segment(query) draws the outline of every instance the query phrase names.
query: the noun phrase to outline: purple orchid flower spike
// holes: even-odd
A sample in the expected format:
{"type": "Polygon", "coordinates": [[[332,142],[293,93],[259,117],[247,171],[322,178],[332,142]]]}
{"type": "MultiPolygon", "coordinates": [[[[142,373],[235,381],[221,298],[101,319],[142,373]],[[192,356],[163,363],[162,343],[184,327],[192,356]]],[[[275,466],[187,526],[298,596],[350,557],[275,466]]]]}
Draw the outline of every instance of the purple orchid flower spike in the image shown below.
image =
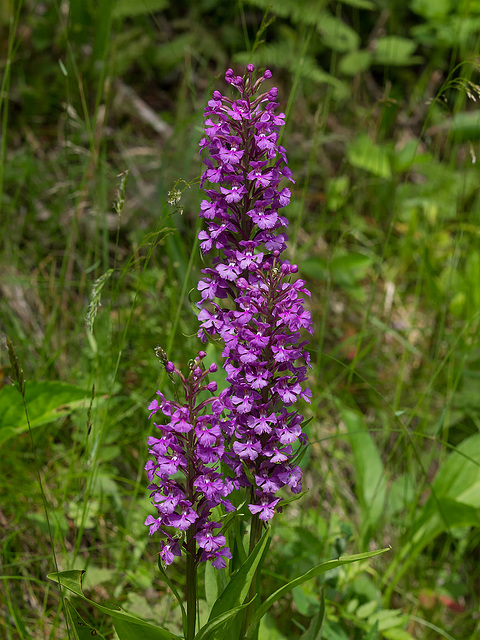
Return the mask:
{"type": "Polygon", "coordinates": [[[211,559],[216,568],[224,567],[231,555],[223,535],[213,535],[212,530],[222,525],[211,518],[212,509],[221,504],[226,511],[232,511],[233,507],[227,498],[234,488],[231,480],[220,472],[219,466],[224,453],[224,437],[222,429],[224,406],[223,398],[212,395],[202,400],[198,397],[204,392],[215,393],[217,386],[215,382],[207,382],[207,375],[216,371],[217,367],[213,363],[206,371],[199,366],[206,355],[202,350],[191,364],[189,377],[185,377],[166,357],[160,348],[158,352],[170,377],[180,379],[184,393],[184,403],[166,400],[161,391],[156,392],[160,400],[155,399],[149,404],[150,417],[164,414],[161,423],[154,423],[159,432],[158,437],[150,436],[148,441],[151,458],[145,466],[150,483],[149,489],[151,501],[156,510],[156,516],[149,515],[145,521],[151,536],[158,531],[163,535],[159,554],[164,565],[169,565],[184,551],[194,556],[195,563],[211,559]]]}
{"type": "Polygon", "coordinates": [[[310,312],[304,307],[305,297],[310,295],[303,280],[294,279],[299,268],[281,257],[288,239],[284,230],[289,223],[280,211],[290,202],[290,190],[283,181],[294,182],[287,164],[286,151],[279,143],[279,132],[284,123],[284,113],[277,114],[277,88],[260,93],[261,84],[273,76],[268,70],[254,81],[254,66],[250,64],[244,77],[236,76],[230,68],[226,73],[225,81],[240,92],[236,101],[215,91],[205,110],[205,136],[200,142],[200,150],[207,154],[204,160],[206,168],[201,181],[206,197],[201,203],[200,216],[205,219],[205,229],[198,234],[203,254],[216,250],[211,267],[205,268],[198,289],[201,295],[199,318],[201,340],[217,339],[223,346],[224,369],[229,386],[222,399],[228,414],[223,460],[234,472],[233,487],[251,486],[250,512],[265,521],[271,519],[280,500],[276,494],[285,485],[295,493],[301,492],[301,470],[294,462],[299,444],[304,445],[307,439],[301,428],[303,417],[292,407],[299,397],[310,402],[311,390],[303,387],[310,363],[305,341],[301,339],[301,330],[313,333],[310,312]]]}

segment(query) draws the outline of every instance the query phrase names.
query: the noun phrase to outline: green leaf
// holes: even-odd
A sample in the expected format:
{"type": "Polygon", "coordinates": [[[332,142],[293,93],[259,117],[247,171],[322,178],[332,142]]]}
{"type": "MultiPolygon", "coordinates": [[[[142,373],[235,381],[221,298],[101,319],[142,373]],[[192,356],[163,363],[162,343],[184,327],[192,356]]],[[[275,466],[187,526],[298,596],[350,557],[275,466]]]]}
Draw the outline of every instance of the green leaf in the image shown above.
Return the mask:
{"type": "Polygon", "coordinates": [[[428,20],[438,18],[445,18],[448,14],[450,12],[452,0],[411,0],[410,5],[411,10],[421,16],[428,20]]]}
{"type": "Polygon", "coordinates": [[[478,110],[470,112],[460,112],[455,114],[452,119],[439,126],[439,130],[448,130],[452,132],[456,141],[477,141],[480,137],[480,114],[478,110]]]}
{"type": "Polygon", "coordinates": [[[280,502],[278,503],[278,507],[282,507],[282,508],[288,504],[289,504],[300,499],[307,493],[311,490],[307,489],[306,489],[300,492],[301,493],[291,495],[287,498],[282,498],[280,502]]]}
{"type": "Polygon", "coordinates": [[[408,533],[408,541],[396,556],[385,574],[384,581],[390,580],[387,599],[397,583],[427,544],[439,535],[455,527],[462,526],[480,526],[480,434],[475,434],[461,443],[440,468],[432,484],[432,493],[408,533]]]}
{"type": "Polygon", "coordinates": [[[364,423],[361,415],[348,409],[342,409],[342,415],[349,434],[349,441],[352,448],[356,476],[355,491],[360,503],[362,514],[362,526],[366,534],[373,528],[380,518],[384,510],[386,486],[384,466],[377,448],[364,423]]]}
{"type": "Polygon", "coordinates": [[[322,588],[321,593],[320,608],[319,610],[312,619],[310,624],[306,632],[301,636],[301,640],[321,640],[322,636],[322,631],[325,615],[325,602],[324,591],[322,588]]]}
{"type": "Polygon", "coordinates": [[[107,602],[97,603],[91,600],[84,595],[82,589],[82,577],[85,572],[80,570],[70,570],[56,573],[58,572],[48,574],[47,577],[94,606],[101,611],[110,615],[113,619],[114,625],[121,640],[142,640],[146,637],[150,640],[181,640],[180,637],[166,630],[150,624],[124,611],[118,606],[107,602]]]}
{"type": "Polygon", "coordinates": [[[378,640],[378,622],[375,622],[375,623],[370,629],[366,636],[365,636],[364,640],[378,640]]]}
{"type": "Polygon", "coordinates": [[[390,156],[388,150],[384,147],[374,144],[366,134],[361,134],[347,146],[347,158],[351,165],[383,178],[391,178],[392,173],[390,163],[390,156]]]}
{"type": "Polygon", "coordinates": [[[345,556],[319,564],[308,572],[298,577],[281,587],[266,599],[255,613],[245,636],[245,640],[253,638],[255,630],[261,619],[274,603],[295,587],[317,576],[344,565],[372,558],[390,550],[390,548],[386,548],[370,552],[366,552],[349,556],[345,556]]]}
{"type": "Polygon", "coordinates": [[[433,489],[437,497],[448,497],[476,508],[480,508],[480,434],[475,434],[461,443],[453,453],[452,452],[438,472],[433,483],[433,489]]]}
{"type": "MultiPolygon", "coordinates": [[[[91,399],[92,394],[91,390],[85,390],[72,385],[56,382],[28,382],[26,386],[25,397],[31,429],[52,422],[69,413],[76,408],[87,406],[91,399]]],[[[0,390],[0,444],[15,436],[28,430],[28,425],[25,413],[22,397],[14,387],[10,386],[0,390]]]]}
{"type": "Polygon", "coordinates": [[[368,270],[372,263],[372,259],[364,254],[353,252],[337,254],[333,257],[329,265],[333,280],[337,283],[351,286],[360,280],[364,278],[368,270]]]}
{"type": "Polygon", "coordinates": [[[205,562],[205,595],[209,611],[212,609],[217,599],[220,592],[219,585],[219,581],[217,575],[220,571],[224,572],[225,569],[218,570],[214,568],[211,562],[205,562]]]}
{"type": "Polygon", "coordinates": [[[263,554],[269,543],[270,527],[268,527],[262,537],[246,560],[230,581],[211,611],[209,618],[209,622],[242,604],[247,596],[251,583],[254,577],[263,554]]]}
{"type": "Polygon", "coordinates": [[[357,49],[360,45],[360,37],[357,32],[340,19],[325,11],[318,22],[317,29],[321,35],[322,42],[331,49],[343,53],[357,49]]]}
{"type": "Polygon", "coordinates": [[[417,47],[417,43],[413,40],[399,36],[386,36],[377,40],[375,44],[374,57],[375,63],[384,65],[399,66],[414,64],[422,60],[418,57],[411,57],[417,47]]]}
{"type": "Polygon", "coordinates": [[[370,51],[362,50],[356,50],[345,54],[339,61],[339,70],[342,74],[354,76],[365,71],[370,67],[372,60],[372,55],[370,51]]]}
{"type": "MultiPolygon", "coordinates": [[[[211,637],[212,633],[225,623],[236,615],[240,611],[250,605],[250,601],[246,603],[233,608],[208,621],[206,625],[203,626],[195,636],[195,640],[207,640],[211,637]]],[[[226,630],[227,636],[222,635],[222,638],[227,637],[232,633],[226,630]]]]}
{"type": "Polygon", "coordinates": [[[100,640],[105,640],[105,637],[89,624],[85,622],[68,598],[64,598],[66,615],[70,628],[74,631],[75,640],[92,640],[92,636],[100,640]]]}
{"type": "Polygon", "coordinates": [[[382,609],[373,613],[369,618],[369,623],[377,622],[379,631],[383,633],[388,629],[396,628],[406,625],[408,618],[400,609],[382,609]]]}

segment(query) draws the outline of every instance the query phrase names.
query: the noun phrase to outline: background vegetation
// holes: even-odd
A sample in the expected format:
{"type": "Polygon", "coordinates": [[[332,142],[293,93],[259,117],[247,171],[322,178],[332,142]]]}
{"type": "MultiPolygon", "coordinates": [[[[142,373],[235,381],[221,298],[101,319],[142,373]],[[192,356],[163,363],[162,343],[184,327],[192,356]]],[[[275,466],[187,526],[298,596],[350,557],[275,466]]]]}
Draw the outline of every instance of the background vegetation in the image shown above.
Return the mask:
{"type": "MultiPolygon", "coordinates": [[[[54,569],[87,568],[85,587],[94,599],[115,599],[129,611],[179,630],[179,612],[156,570],[157,546],[142,523],[149,511],[143,467],[147,456],[147,403],[164,381],[153,348],[160,344],[183,367],[198,348],[193,303],[201,261],[196,243],[200,164],[197,152],[204,105],[214,87],[222,90],[225,68],[241,70],[247,61],[271,69],[288,122],[283,140],[296,181],[289,211],[291,256],[310,285],[316,332],[311,345],[313,402],[308,411],[311,447],[304,466],[309,495],[276,518],[274,544],[264,579],[271,590],[322,560],[390,545],[393,550],[373,562],[345,567],[297,589],[266,621],[261,640],[301,637],[320,605],[320,587],[324,587],[327,615],[321,637],[331,640],[475,639],[479,631],[480,487],[480,247],[478,70],[480,15],[479,0],[237,0],[106,0],[0,1],[1,121],[0,164],[0,379],[1,506],[0,637],[11,638],[68,638],[59,590],[44,577],[54,569]],[[13,386],[5,336],[12,340],[27,383],[28,428],[21,396],[13,386]]],[[[86,620],[106,637],[113,637],[108,621],[79,603],[86,620]]],[[[182,567],[171,567],[172,578],[183,584],[182,567]]]]}

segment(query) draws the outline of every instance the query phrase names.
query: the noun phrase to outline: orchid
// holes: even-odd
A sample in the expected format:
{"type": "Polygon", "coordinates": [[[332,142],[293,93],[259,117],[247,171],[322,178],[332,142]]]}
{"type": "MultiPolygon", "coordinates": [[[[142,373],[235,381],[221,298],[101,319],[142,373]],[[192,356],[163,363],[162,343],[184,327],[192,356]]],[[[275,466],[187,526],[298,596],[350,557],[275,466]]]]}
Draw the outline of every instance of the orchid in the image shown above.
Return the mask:
{"type": "Polygon", "coordinates": [[[275,114],[277,88],[259,94],[262,83],[272,77],[268,70],[255,82],[253,65],[248,65],[246,77],[235,76],[230,68],[224,79],[239,91],[240,97],[234,100],[215,91],[205,110],[205,136],[200,143],[200,149],[208,153],[204,160],[207,169],[202,176],[201,185],[209,183],[220,188],[206,188],[200,212],[207,225],[199,234],[203,254],[218,249],[210,267],[205,268],[198,289],[201,294],[198,335],[203,342],[213,338],[223,344],[222,353],[228,386],[224,399],[228,412],[230,433],[226,434],[226,450],[222,460],[235,472],[234,487],[249,486],[249,472],[263,478],[263,482],[252,487],[249,511],[264,520],[270,520],[279,501],[275,494],[285,485],[295,493],[301,492],[301,470],[295,463],[297,453],[293,445],[307,443],[301,428],[303,417],[292,407],[299,397],[309,403],[311,392],[303,387],[311,361],[299,330],[312,333],[311,315],[304,305],[305,297],[310,295],[302,279],[293,280],[299,268],[281,257],[288,239],[284,231],[289,223],[279,211],[289,204],[291,194],[289,188],[281,185],[283,180],[294,182],[287,164],[286,151],[279,143],[279,132],[284,123],[284,114],[275,114]]]}
{"type": "Polygon", "coordinates": [[[149,488],[151,501],[157,512],[156,517],[149,515],[145,521],[151,536],[160,530],[168,543],[162,542],[159,555],[165,565],[171,564],[176,556],[180,556],[183,548],[196,563],[200,560],[212,560],[215,567],[220,568],[225,566],[225,558],[232,557],[223,537],[211,535],[212,528],[217,528],[222,525],[212,520],[211,511],[220,504],[227,512],[234,509],[227,497],[233,489],[232,481],[219,472],[219,464],[224,452],[224,437],[220,426],[224,409],[223,397],[211,395],[206,399],[200,400],[200,394],[206,391],[211,394],[216,391],[216,383],[207,381],[208,373],[214,373],[217,367],[214,363],[205,371],[199,366],[207,353],[201,351],[190,366],[190,374],[186,377],[168,360],[162,351],[158,350],[167,372],[173,377],[179,378],[183,386],[184,403],[167,400],[161,392],[157,392],[160,402],[156,398],[149,404],[150,418],[162,413],[166,423],[154,423],[159,432],[159,437],[149,436],[149,452],[152,457],[145,466],[150,483],[149,488]],[[206,536],[210,536],[208,545],[201,545],[206,536]],[[196,550],[195,539],[199,544],[201,551],[196,550]]]}

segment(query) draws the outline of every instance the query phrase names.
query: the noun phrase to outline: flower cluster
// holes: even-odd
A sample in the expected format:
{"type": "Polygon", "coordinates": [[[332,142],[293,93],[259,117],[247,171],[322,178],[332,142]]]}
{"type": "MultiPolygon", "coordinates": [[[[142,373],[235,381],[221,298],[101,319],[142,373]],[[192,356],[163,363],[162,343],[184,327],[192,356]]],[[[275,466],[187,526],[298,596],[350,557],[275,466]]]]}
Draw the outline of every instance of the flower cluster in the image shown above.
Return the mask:
{"type": "Polygon", "coordinates": [[[233,482],[219,472],[219,464],[224,452],[224,437],[222,431],[222,415],[225,407],[222,394],[218,397],[212,395],[201,401],[198,396],[203,392],[214,393],[218,387],[215,382],[207,382],[207,375],[216,371],[217,367],[214,363],[205,371],[200,366],[206,354],[203,350],[191,364],[189,377],[185,377],[159,350],[167,372],[174,379],[179,378],[182,384],[185,399],[183,403],[166,400],[158,390],[159,401],[155,398],[149,406],[150,418],[159,412],[163,414],[166,424],[155,424],[160,433],[157,437],[151,436],[148,440],[150,454],[153,458],[145,466],[150,482],[151,500],[157,511],[157,517],[149,515],[145,521],[151,535],[160,530],[166,540],[161,542],[160,556],[165,565],[171,564],[176,556],[181,556],[181,545],[199,561],[211,560],[216,568],[225,567],[225,558],[231,558],[231,553],[225,545],[225,536],[214,533],[222,524],[211,519],[211,510],[220,504],[228,511],[232,511],[233,507],[227,498],[233,489],[233,482]]]}
{"type": "Polygon", "coordinates": [[[289,223],[278,211],[290,202],[290,190],[280,185],[283,179],[293,182],[284,149],[278,142],[284,114],[275,115],[277,88],[257,95],[263,81],[272,78],[268,70],[254,82],[254,65],[248,65],[245,77],[237,76],[229,68],[225,77],[227,83],[238,89],[241,98],[233,100],[215,91],[205,110],[205,135],[199,147],[209,153],[204,162],[207,168],[202,177],[202,187],[206,181],[213,186],[204,190],[208,198],[202,201],[200,216],[206,220],[206,229],[199,233],[201,248],[205,254],[214,248],[219,251],[211,267],[203,270],[204,276],[197,286],[201,294],[199,336],[204,343],[211,337],[222,340],[228,386],[223,398],[229,419],[224,430],[227,447],[222,459],[235,471],[234,487],[249,486],[255,487],[249,509],[262,520],[270,520],[280,499],[276,494],[281,487],[288,485],[295,494],[301,490],[301,470],[295,462],[294,444],[307,442],[301,427],[303,416],[290,408],[300,396],[308,402],[312,392],[302,388],[310,362],[299,330],[312,332],[311,315],[304,307],[304,295],[310,295],[303,281],[292,277],[299,268],[280,258],[288,238],[283,230],[289,223]]]}

